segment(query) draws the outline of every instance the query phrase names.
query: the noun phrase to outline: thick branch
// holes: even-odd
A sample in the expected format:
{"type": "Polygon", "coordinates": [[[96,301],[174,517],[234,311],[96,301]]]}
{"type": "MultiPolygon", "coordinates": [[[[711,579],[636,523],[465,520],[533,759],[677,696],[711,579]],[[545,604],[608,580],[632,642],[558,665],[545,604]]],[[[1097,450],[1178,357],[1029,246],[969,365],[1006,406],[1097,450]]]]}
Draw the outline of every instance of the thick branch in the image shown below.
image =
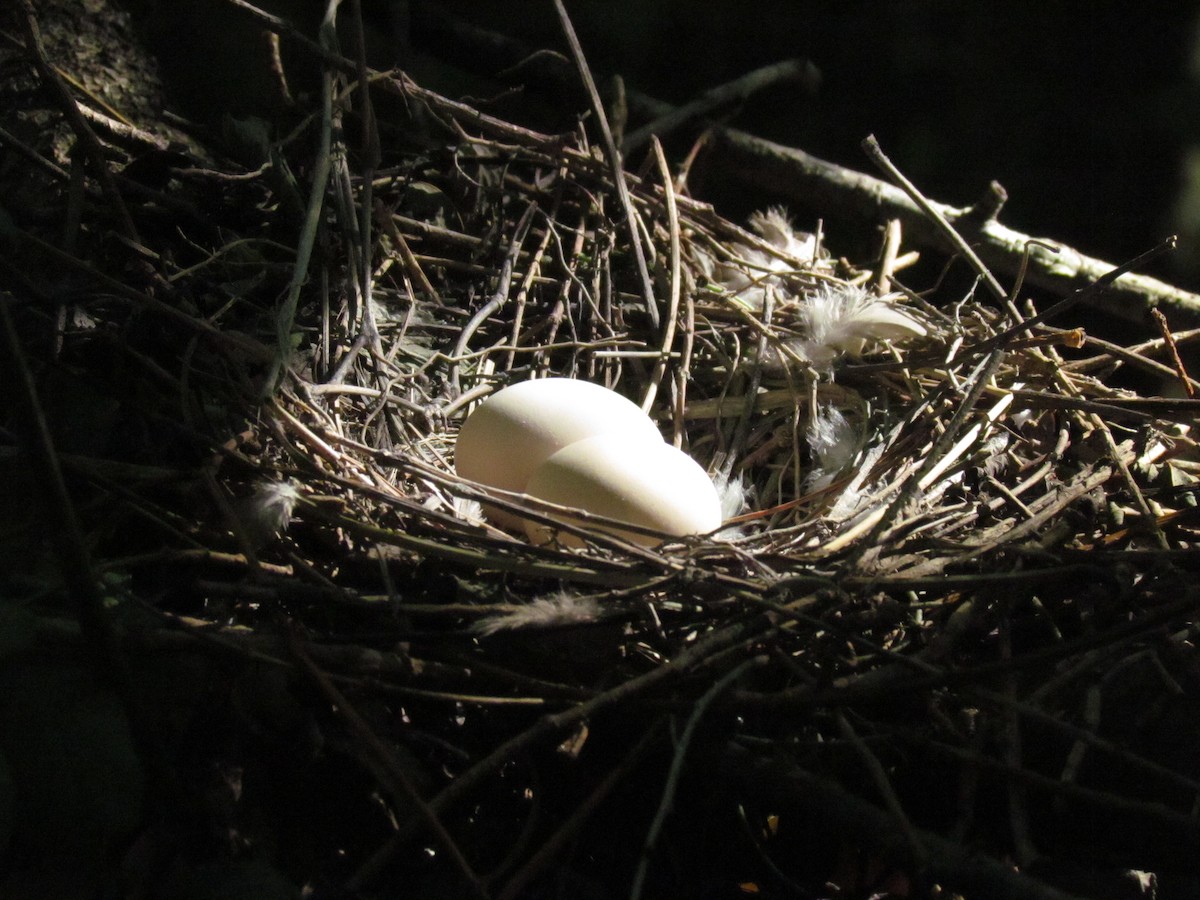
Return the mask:
{"type": "MultiPolygon", "coordinates": [[[[839,215],[878,219],[895,218],[904,222],[907,236],[921,244],[951,252],[942,233],[901,189],[868,175],[822,160],[795,148],[780,145],[734,129],[719,130],[714,143],[725,171],[780,196],[839,215]]],[[[996,272],[1016,276],[1027,246],[1031,247],[1027,282],[1059,294],[1067,294],[1085,286],[1115,268],[1114,264],[1087,256],[1056,241],[1030,237],[995,221],[997,186],[992,188],[989,198],[973,207],[958,208],[938,203],[933,204],[976,249],[983,261],[996,272]],[[1057,254],[1029,241],[1058,245],[1057,254]]],[[[1149,322],[1150,309],[1160,308],[1176,323],[1200,321],[1200,297],[1150,277],[1129,272],[1092,301],[1097,308],[1132,321],[1149,322]]]]}

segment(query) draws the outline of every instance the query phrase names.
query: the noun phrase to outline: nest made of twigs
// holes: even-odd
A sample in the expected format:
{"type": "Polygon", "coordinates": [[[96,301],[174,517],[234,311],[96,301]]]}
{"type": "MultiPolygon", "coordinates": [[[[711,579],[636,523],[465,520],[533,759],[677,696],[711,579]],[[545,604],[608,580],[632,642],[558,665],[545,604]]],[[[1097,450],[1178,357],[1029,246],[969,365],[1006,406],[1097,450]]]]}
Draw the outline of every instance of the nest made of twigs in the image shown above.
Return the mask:
{"type": "MultiPolygon", "coordinates": [[[[73,193],[67,171],[45,156],[43,206],[13,210],[6,298],[54,442],[35,445],[67,473],[91,549],[120,603],[151,614],[122,626],[129,653],[170,646],[306,678],[298,715],[321,740],[302,741],[302,756],[326,741],[382,784],[392,826],[363,825],[348,863],[315,827],[301,828],[332,881],[367,892],[405,876],[424,897],[451,883],[507,897],[548,888],[554,864],[602,897],[632,882],[692,895],[700,884],[781,891],[829,880],[914,893],[920,880],[987,897],[1002,889],[1053,892],[965,849],[1027,858],[1036,844],[1064,857],[1093,852],[1114,864],[1194,839],[1200,774],[1192,762],[1136,736],[1170,732],[1171,698],[1195,696],[1196,468],[1189,402],[1138,396],[1104,383],[1123,364],[1170,375],[1170,338],[1121,348],[1043,324],[1031,302],[942,296],[905,283],[905,255],[893,231],[878,261],[846,262],[819,235],[740,228],[693,198],[659,152],[641,175],[619,174],[584,135],[545,136],[483,116],[396,76],[386,83],[433,122],[440,138],[372,157],[343,142],[355,87],[333,88],[326,115],[307,118],[256,167],[200,160],[142,143],[118,152],[121,180],[73,193]],[[647,407],[669,439],[747,497],[721,532],[642,547],[584,526],[585,549],[532,545],[489,524],[471,504],[486,494],[453,474],[454,434],[471,405],[507,383],[552,374],[603,383],[647,407]],[[815,358],[805,306],[824,290],[881,297],[917,325],[906,340],[866,340],[815,358]],[[1099,808],[1136,818],[1142,837],[1118,846],[1084,826],[1099,808]],[[64,248],[51,226],[69,208],[85,225],[64,248]],[[141,197],[124,226],[106,191],[141,197]],[[687,816],[711,817],[711,832],[689,837],[687,816]],[[1096,703],[1119,710],[1100,726],[1096,703]]],[[[234,690],[240,716],[277,738],[284,727],[234,690]]],[[[294,879],[320,879],[302,860],[274,861],[294,879]]],[[[292,833],[276,820],[258,832],[292,833]]]]}

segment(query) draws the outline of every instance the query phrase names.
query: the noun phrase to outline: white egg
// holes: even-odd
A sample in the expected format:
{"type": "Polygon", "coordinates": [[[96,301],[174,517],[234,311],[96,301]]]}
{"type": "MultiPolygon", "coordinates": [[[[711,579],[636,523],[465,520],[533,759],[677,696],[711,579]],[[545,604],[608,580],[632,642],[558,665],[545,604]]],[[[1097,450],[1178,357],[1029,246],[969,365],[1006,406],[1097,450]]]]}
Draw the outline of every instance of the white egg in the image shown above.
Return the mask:
{"type": "MultiPolygon", "coordinates": [[[[455,465],[458,475],[488,486],[515,492],[523,492],[532,475],[550,456],[570,444],[599,434],[618,434],[625,443],[663,443],[655,423],[637,405],[613,391],[593,383],[565,378],[547,378],[527,381],[504,388],[482,402],[466,419],[460,430],[455,449],[455,465]]],[[[522,521],[493,508],[485,508],[486,515],[498,524],[520,527],[522,521]]]]}
{"type": "MultiPolygon", "coordinates": [[[[722,519],[720,502],[715,486],[702,467],[682,451],[661,441],[633,447],[623,435],[604,434],[574,442],[549,457],[533,475],[525,489],[530,496],[656,530],[675,537],[709,532],[720,526],[722,519]]],[[[550,527],[527,521],[526,530],[531,540],[540,544],[550,539],[550,527]]],[[[647,546],[659,543],[660,538],[612,529],[623,537],[647,546]]],[[[559,541],[577,547],[581,542],[572,535],[560,532],[559,541]]],[[[573,521],[567,515],[559,520],[573,521]]]]}

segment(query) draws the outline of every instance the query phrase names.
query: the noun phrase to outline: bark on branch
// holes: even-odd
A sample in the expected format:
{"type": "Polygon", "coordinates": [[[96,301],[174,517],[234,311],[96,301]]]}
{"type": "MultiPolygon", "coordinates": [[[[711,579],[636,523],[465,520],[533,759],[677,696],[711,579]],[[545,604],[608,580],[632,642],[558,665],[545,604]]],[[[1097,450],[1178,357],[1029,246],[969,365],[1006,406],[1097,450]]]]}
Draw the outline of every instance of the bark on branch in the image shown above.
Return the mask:
{"type": "MultiPolygon", "coordinates": [[[[721,168],[746,182],[771,191],[784,200],[802,202],[835,215],[877,219],[897,218],[904,224],[907,236],[918,244],[952,252],[941,232],[901,189],[879,179],[812,156],[799,149],[778,144],[734,129],[717,130],[713,144],[721,168]]],[[[1032,237],[1003,225],[995,218],[1005,198],[1002,187],[993,182],[986,196],[973,206],[962,208],[933,203],[995,273],[1015,278],[1028,246],[1030,258],[1026,282],[1063,296],[1079,289],[1115,268],[1114,264],[1088,256],[1055,240],[1032,237]],[[1042,246],[1049,243],[1059,248],[1056,254],[1042,246]]],[[[1132,273],[1120,276],[1108,290],[1095,297],[1093,306],[1125,319],[1151,325],[1151,309],[1164,310],[1176,328],[1200,322],[1200,296],[1151,277],[1132,273]]]]}

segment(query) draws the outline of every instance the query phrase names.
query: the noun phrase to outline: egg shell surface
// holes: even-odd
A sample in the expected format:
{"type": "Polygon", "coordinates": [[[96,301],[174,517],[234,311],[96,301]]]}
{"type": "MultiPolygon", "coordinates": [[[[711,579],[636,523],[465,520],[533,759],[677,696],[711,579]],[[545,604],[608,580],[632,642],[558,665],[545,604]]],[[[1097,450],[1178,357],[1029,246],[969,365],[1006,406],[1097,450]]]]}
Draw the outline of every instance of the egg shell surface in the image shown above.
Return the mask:
{"type": "MultiPolygon", "coordinates": [[[[527,381],[504,388],[483,401],[465,420],[458,435],[455,451],[455,469],[460,476],[504,491],[523,492],[534,472],[552,455],[573,442],[601,434],[619,435],[627,443],[662,443],[662,438],[652,419],[630,400],[601,385],[568,378],[547,378],[527,381]]],[[[499,524],[516,525],[516,520],[496,510],[484,510],[499,524]]]]}
{"type": "MultiPolygon", "coordinates": [[[[720,526],[722,519],[720,501],[714,484],[702,467],[682,451],[664,442],[633,447],[621,435],[603,434],[571,443],[547,459],[536,471],[526,487],[526,493],[540,499],[645,527],[676,537],[709,532],[720,526]]],[[[543,543],[550,538],[549,527],[527,521],[526,532],[534,543],[543,543]]],[[[661,543],[657,537],[605,528],[644,546],[661,543]]],[[[579,546],[581,542],[572,535],[560,531],[558,539],[566,545],[579,546]]]]}

